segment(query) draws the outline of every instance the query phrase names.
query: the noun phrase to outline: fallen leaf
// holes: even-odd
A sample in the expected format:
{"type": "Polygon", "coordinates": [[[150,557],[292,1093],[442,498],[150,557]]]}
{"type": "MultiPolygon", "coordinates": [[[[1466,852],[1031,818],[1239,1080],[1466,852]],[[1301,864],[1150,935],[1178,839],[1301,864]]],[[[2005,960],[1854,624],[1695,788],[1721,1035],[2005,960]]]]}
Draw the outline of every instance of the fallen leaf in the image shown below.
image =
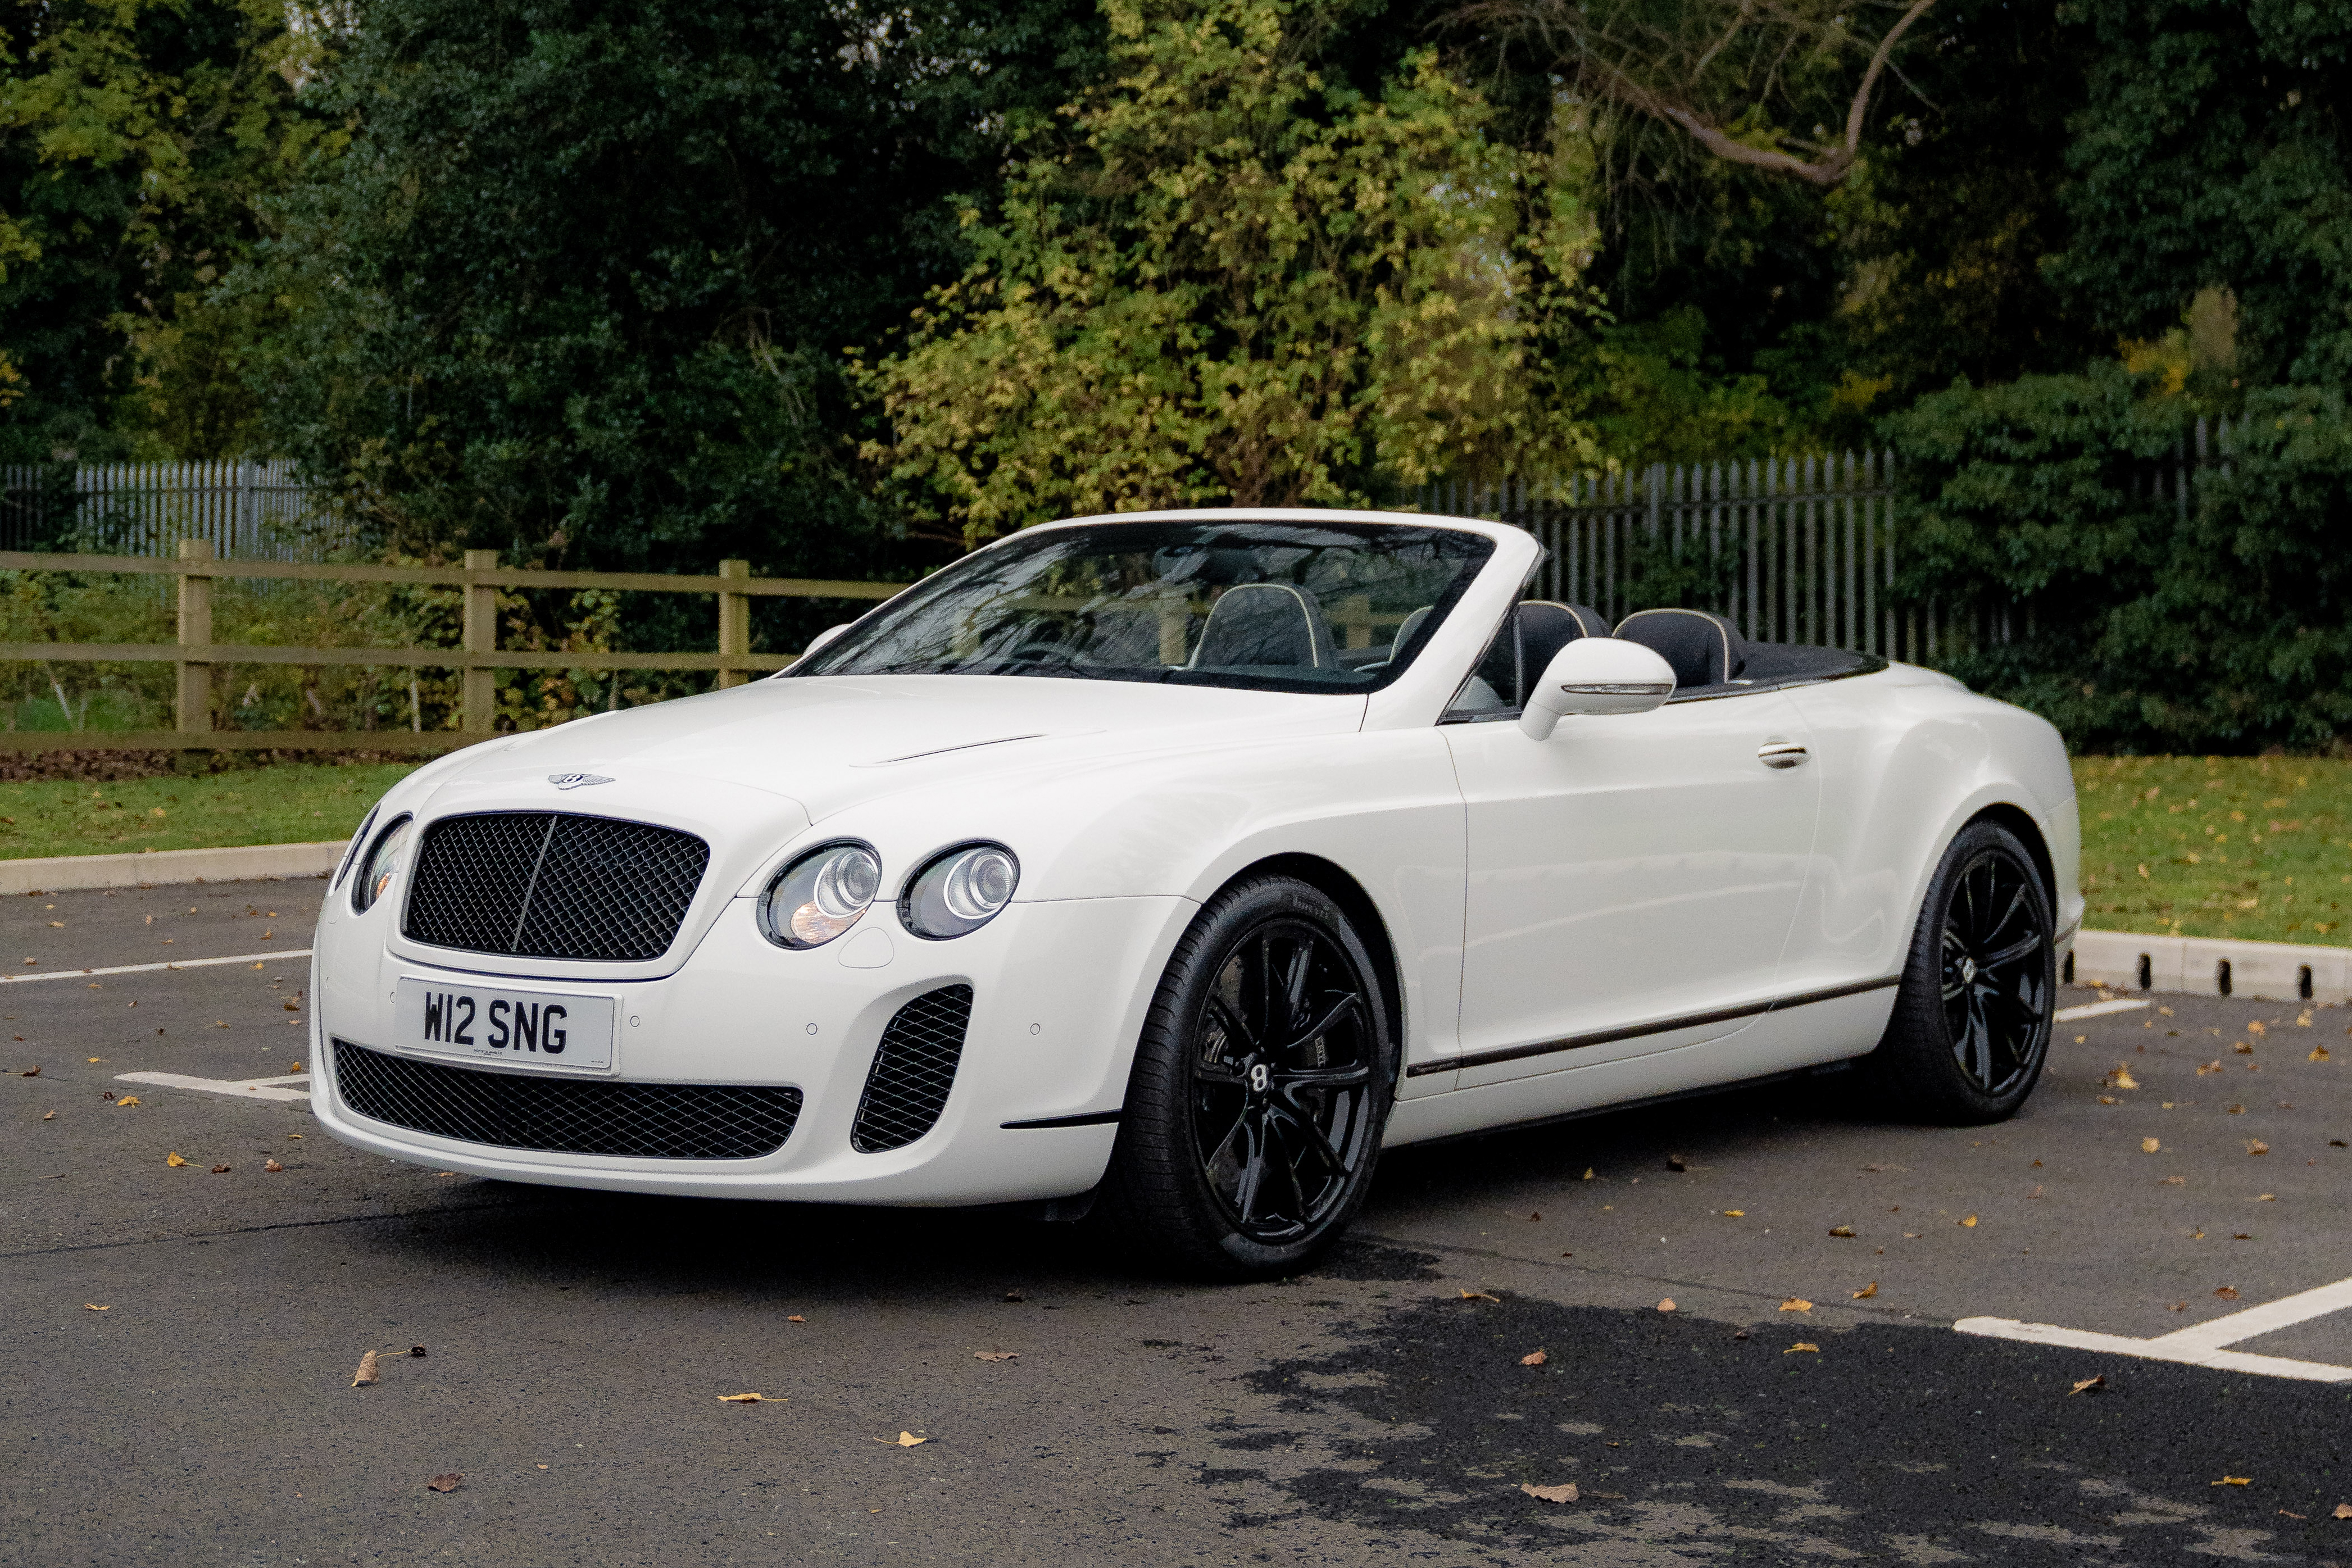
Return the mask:
{"type": "Polygon", "coordinates": [[[1005,1362],[1019,1358],[1020,1353],[1002,1352],[975,1352],[975,1359],[986,1362],[1005,1362]]]}
{"type": "Polygon", "coordinates": [[[1025,1301],[1025,1297],[1019,1291],[1007,1291],[1002,1300],[1007,1302],[1022,1302],[1025,1301]]]}
{"type": "Polygon", "coordinates": [[[457,1490],[462,1481],[462,1475],[453,1472],[436,1476],[427,1484],[429,1490],[443,1493],[446,1493],[457,1490]]]}
{"type": "Polygon", "coordinates": [[[2352,1503],[2338,1503],[2331,1517],[2337,1519],[2352,1519],[2352,1503]]]}
{"type": "Polygon", "coordinates": [[[2223,1071],[2218,1059],[2198,1068],[2195,1072],[2200,1076],[2218,1073],[2223,1071]]]}
{"type": "MultiPolygon", "coordinates": [[[[1590,1181],[1595,1178],[1595,1170],[1589,1166],[1584,1173],[1581,1179],[1590,1181]]],[[[2347,1030],[2347,1033],[2352,1033],[2352,1030],[2347,1030]]]]}
{"type": "Polygon", "coordinates": [[[929,1438],[914,1437],[910,1432],[902,1431],[896,1440],[896,1445],[904,1448],[910,1448],[928,1442],[929,1438]]]}
{"type": "Polygon", "coordinates": [[[426,1356],[427,1353],[426,1347],[420,1345],[412,1345],[407,1354],[413,1358],[422,1358],[426,1356]]]}
{"type": "Polygon", "coordinates": [[[1878,1293],[1879,1282],[1873,1281],[1861,1290],[1851,1292],[1852,1298],[1857,1300],[1873,1298],[1878,1293]]]}
{"type": "Polygon", "coordinates": [[[209,1174],[230,1174],[232,1167],[225,1164],[212,1166],[209,1174]]]}
{"type": "Polygon", "coordinates": [[[364,1353],[355,1372],[351,1386],[356,1387],[364,1385],[373,1385],[378,1381],[378,1358],[376,1351],[371,1350],[364,1353]]]}
{"type": "Polygon", "coordinates": [[[2070,1389],[2070,1396],[2078,1395],[2086,1391],[2104,1387],[2105,1384],[2104,1375],[2099,1375],[2074,1383],[2070,1389]]]}
{"type": "Polygon", "coordinates": [[[2242,1103],[2226,1106],[2226,1113],[2234,1114],[2242,1114],[2245,1113],[2246,1107],[2242,1103]]]}
{"type": "Polygon", "coordinates": [[[1859,1167],[1867,1174],[1882,1174],[1907,1171],[1908,1167],[1889,1164],[1872,1164],[1859,1167]]]}
{"type": "Polygon", "coordinates": [[[100,1312],[110,1311],[110,1305],[101,1305],[85,1302],[85,1310],[100,1312]]]}
{"type": "Polygon", "coordinates": [[[1541,1366],[1549,1361],[1548,1353],[1543,1349],[1539,1348],[1520,1358],[1520,1364],[1524,1366],[1541,1366]]]}
{"type": "Polygon", "coordinates": [[[1852,1239],[1855,1233],[1853,1228],[1849,1225],[1840,1225],[1831,1228],[1828,1233],[1832,1238],[1852,1239]]]}
{"type": "Polygon", "coordinates": [[[1655,1310],[1661,1312],[1672,1312],[1677,1310],[1676,1304],[1672,1298],[1664,1298],[1658,1302],[1655,1310]]]}
{"type": "Polygon", "coordinates": [[[40,1074],[41,1069],[37,1065],[29,1069],[23,1071],[19,1075],[29,1078],[37,1078],[40,1074]]]}
{"type": "Polygon", "coordinates": [[[1745,1218],[1745,1211],[1737,1209],[1722,1211],[1726,1217],[1738,1218],[1745,1218]]]}
{"type": "Polygon", "coordinates": [[[2315,1045],[2306,1057],[2306,1061],[2326,1061],[2330,1060],[2328,1050],[2323,1045],[2315,1045]]]}
{"type": "Polygon", "coordinates": [[[1690,1166],[1682,1155],[1668,1155],[1665,1163],[1668,1171],[1677,1173],[1686,1173],[1690,1166]]]}
{"type": "Polygon", "coordinates": [[[1534,1222],[1540,1221],[1542,1218],[1540,1211],[1534,1211],[1529,1214],[1528,1218],[1529,1221],[1534,1222]]]}
{"type": "Polygon", "coordinates": [[[2266,1193],[2258,1196],[2256,1201],[2275,1201],[2275,1195],[2266,1193]]]}
{"type": "Polygon", "coordinates": [[[1978,1216],[1971,1214],[1959,1220],[1958,1224],[1962,1228],[1976,1228],[1979,1223],[1978,1216]]]}
{"type": "Polygon", "coordinates": [[[1791,1297],[1786,1299],[1780,1304],[1779,1312],[1810,1312],[1814,1305],[1811,1301],[1801,1298],[1791,1297]]]}
{"type": "Polygon", "coordinates": [[[2249,1022],[2246,1028],[2248,1032],[2258,1037],[2267,1033],[2267,1026],[2262,1022],[2257,1020],[2249,1022]]]}
{"type": "Polygon", "coordinates": [[[2251,1233],[2243,1232],[2235,1232],[2232,1239],[2252,1239],[2251,1233]]]}
{"type": "Polygon", "coordinates": [[[41,1119],[45,1121],[55,1119],[56,1113],[53,1110],[45,1113],[41,1119]]]}
{"type": "Polygon", "coordinates": [[[269,1158],[265,1161],[264,1171],[271,1173],[281,1173],[285,1167],[274,1158],[269,1158]]]}
{"type": "Polygon", "coordinates": [[[2115,1087],[2126,1090],[2135,1090],[2140,1087],[2128,1070],[2127,1064],[2119,1063],[2108,1077],[2115,1087]]]}
{"type": "Polygon", "coordinates": [[[734,1395],[717,1396],[719,1402],[741,1403],[755,1403],[766,1401],[766,1396],[757,1392],[746,1392],[734,1395]]]}
{"type": "Polygon", "coordinates": [[[2185,1185],[2185,1178],[2179,1176],[2174,1176],[2160,1179],[2159,1185],[2177,1186],[2185,1185]]]}
{"type": "Polygon", "coordinates": [[[166,1164],[169,1168],[183,1168],[190,1163],[176,1151],[167,1154],[166,1164]]]}
{"type": "Polygon", "coordinates": [[[2240,1292],[2233,1287],[2225,1285],[2217,1289],[2212,1292],[2214,1296],[2226,1300],[2235,1300],[2240,1298],[2240,1292]]]}
{"type": "Polygon", "coordinates": [[[2217,1480],[2209,1482],[2209,1486],[2247,1486],[2251,1484],[2251,1478],[2225,1476],[2217,1480]]]}
{"type": "Polygon", "coordinates": [[[1579,1501],[1579,1490],[1576,1484],[1570,1483],[1549,1487],[1538,1487],[1530,1483],[1522,1483],[1521,1491],[1538,1500],[1557,1504],[1579,1501]]]}
{"type": "Polygon", "coordinates": [[[2141,1143],[2142,1153],[2152,1155],[2158,1153],[2161,1146],[2159,1140],[2155,1137],[2144,1137],[2141,1143]]]}
{"type": "Polygon", "coordinates": [[[135,1095],[122,1097],[113,1102],[116,1108],[121,1108],[141,1104],[139,1097],[135,1095]]]}
{"type": "Polygon", "coordinates": [[[2276,1511],[2282,1516],[2299,1521],[2307,1521],[2308,1516],[2292,1512],[2282,1509],[2276,1511]]]}
{"type": "Polygon", "coordinates": [[[2270,1153],[2270,1146],[2265,1143],[2258,1139],[2248,1142],[2247,1152],[2250,1156],[2264,1155],[2270,1153]]]}
{"type": "Polygon", "coordinates": [[[787,1318],[788,1322],[804,1323],[806,1320],[803,1315],[792,1315],[787,1318]]]}
{"type": "Polygon", "coordinates": [[[1819,1348],[1817,1344],[1801,1342],[1794,1344],[1782,1354],[1811,1353],[1818,1354],[1819,1348]]]}
{"type": "Polygon", "coordinates": [[[1484,1300],[1500,1304],[1500,1299],[1489,1293],[1466,1290],[1463,1290],[1459,1292],[1461,1300],[1484,1300]]]}
{"type": "Polygon", "coordinates": [[[2044,1197],[2044,1187],[2038,1184],[2027,1196],[2029,1199],[2038,1199],[2044,1197]]]}

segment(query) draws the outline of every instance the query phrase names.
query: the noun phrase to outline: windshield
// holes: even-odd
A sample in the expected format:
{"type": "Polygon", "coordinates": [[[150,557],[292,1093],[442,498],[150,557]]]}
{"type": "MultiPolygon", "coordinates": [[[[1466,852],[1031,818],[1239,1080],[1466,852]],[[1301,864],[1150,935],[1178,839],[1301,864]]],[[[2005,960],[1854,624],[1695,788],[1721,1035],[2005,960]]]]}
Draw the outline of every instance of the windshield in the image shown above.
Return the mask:
{"type": "Polygon", "coordinates": [[[1204,519],[1201,521],[1115,523],[1038,531],[968,558],[903,593],[793,669],[793,675],[938,674],[1048,676],[1220,685],[1286,692],[1363,693],[1384,685],[1411,664],[1494,550],[1492,541],[1468,531],[1409,526],[1204,519]]]}

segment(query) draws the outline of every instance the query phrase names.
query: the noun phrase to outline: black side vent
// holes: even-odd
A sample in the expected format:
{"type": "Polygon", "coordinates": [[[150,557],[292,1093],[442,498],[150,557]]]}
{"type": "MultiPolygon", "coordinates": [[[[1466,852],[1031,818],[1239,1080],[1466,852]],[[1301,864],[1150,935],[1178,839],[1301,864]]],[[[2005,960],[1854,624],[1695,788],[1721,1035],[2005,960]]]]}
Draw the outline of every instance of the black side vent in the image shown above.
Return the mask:
{"type": "Polygon", "coordinates": [[[952,1085],[969,1022],[974,990],[966,984],[933,989],[904,1004],[883,1032],[853,1125],[851,1143],[857,1152],[884,1152],[908,1145],[929,1133],[941,1113],[952,1085]]]}
{"type": "Polygon", "coordinates": [[[797,1087],[663,1084],[546,1078],[471,1069],[384,1053],[335,1039],[331,1045],[337,1091],[348,1108],[362,1117],[438,1137],[512,1149],[654,1159],[748,1159],[770,1155],[784,1145],[800,1113],[803,1092],[797,1087]]]}
{"type": "Polygon", "coordinates": [[[693,834],[656,826],[569,813],[499,812],[453,816],[428,826],[419,852],[403,929],[415,941],[468,951],[548,958],[636,962],[657,957],[673,943],[709,861],[709,845],[693,834]]]}

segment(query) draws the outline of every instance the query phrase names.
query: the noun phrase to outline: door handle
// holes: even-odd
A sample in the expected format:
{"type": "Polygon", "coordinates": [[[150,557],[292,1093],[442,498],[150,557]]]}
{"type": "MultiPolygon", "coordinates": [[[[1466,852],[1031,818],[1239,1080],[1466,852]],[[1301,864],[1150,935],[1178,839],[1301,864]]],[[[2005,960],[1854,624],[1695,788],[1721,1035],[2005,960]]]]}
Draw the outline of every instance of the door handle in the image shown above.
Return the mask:
{"type": "Polygon", "coordinates": [[[1809,749],[1801,743],[1780,740],[1772,740],[1765,743],[1759,750],[1758,757],[1767,767],[1778,769],[1788,769],[1801,766],[1809,760],[1809,749]]]}

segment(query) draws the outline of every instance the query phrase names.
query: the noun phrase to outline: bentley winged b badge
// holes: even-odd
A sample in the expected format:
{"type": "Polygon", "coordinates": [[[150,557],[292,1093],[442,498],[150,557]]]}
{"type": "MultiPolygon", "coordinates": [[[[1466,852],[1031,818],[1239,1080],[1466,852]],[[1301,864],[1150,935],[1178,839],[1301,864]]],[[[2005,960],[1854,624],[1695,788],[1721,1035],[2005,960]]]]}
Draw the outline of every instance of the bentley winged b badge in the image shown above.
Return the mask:
{"type": "Polygon", "coordinates": [[[549,782],[560,789],[568,790],[580,787],[599,785],[614,781],[611,778],[583,772],[565,772],[549,775],[549,782]]]}

